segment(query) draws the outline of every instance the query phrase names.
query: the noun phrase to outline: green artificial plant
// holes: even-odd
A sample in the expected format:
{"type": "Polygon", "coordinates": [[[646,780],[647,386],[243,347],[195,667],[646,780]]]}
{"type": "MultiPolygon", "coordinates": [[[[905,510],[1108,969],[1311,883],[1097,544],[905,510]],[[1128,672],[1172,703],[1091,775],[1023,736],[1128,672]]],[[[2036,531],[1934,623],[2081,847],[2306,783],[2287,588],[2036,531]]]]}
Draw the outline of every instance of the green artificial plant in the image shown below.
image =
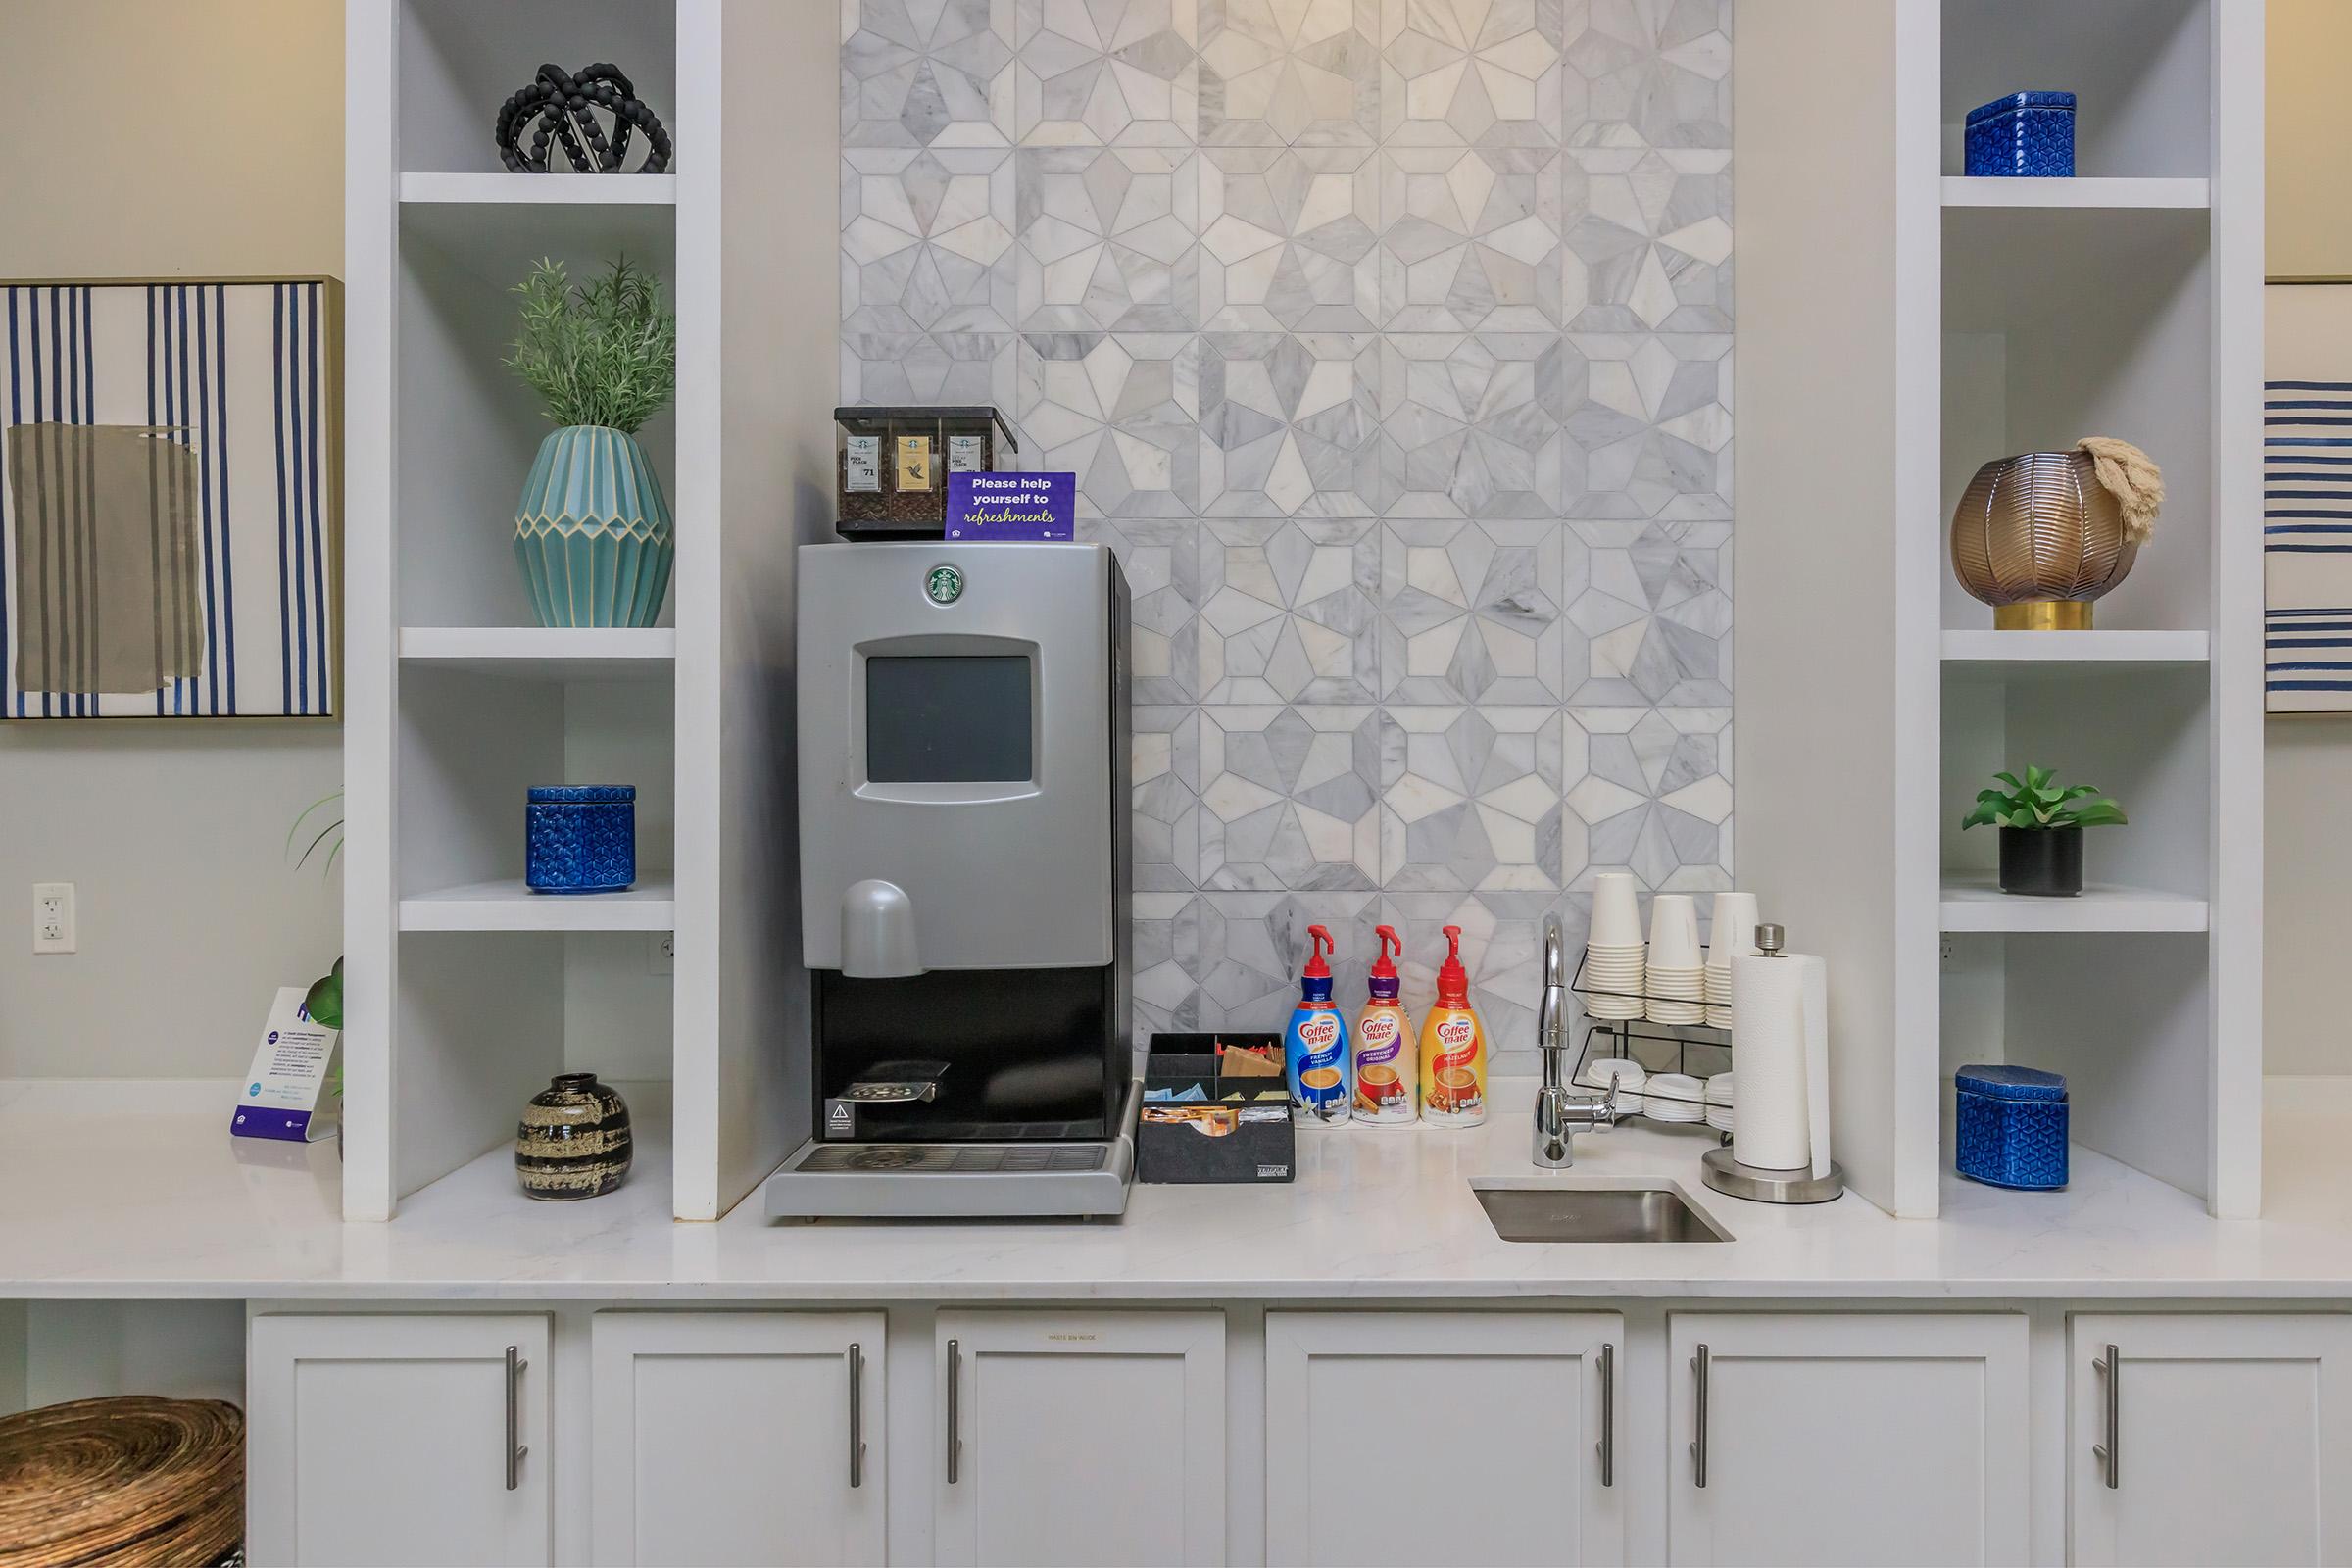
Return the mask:
{"type": "Polygon", "coordinates": [[[2008,788],[1981,790],[1975,807],[1960,823],[1963,829],[1985,825],[2034,830],[2125,824],[2129,820],[2120,806],[2089,785],[2055,786],[2053,769],[2028,765],[2023,781],[2007,770],[1993,777],[2008,788]]]}
{"type": "Polygon", "coordinates": [[[563,262],[543,258],[512,292],[520,298],[520,329],[512,356],[503,362],[542,398],[548,417],[559,426],[597,425],[632,435],[672,398],[675,384],[676,318],[662,306],[656,277],[624,257],[612,263],[603,275],[585,283],[571,284],[563,262]]]}
{"type": "MultiPolygon", "coordinates": [[[[284,852],[290,855],[297,835],[318,816],[317,831],[296,862],[298,871],[323,845],[322,876],[328,874],[343,846],[344,817],[336,812],[331,821],[325,821],[323,808],[340,802],[343,795],[338,791],[312,804],[290,826],[284,852]]],[[[326,1027],[338,1030],[342,1027],[342,986],[343,960],[338,956],[329,973],[314,982],[306,995],[305,1007],[311,1018],[326,1027]]]]}

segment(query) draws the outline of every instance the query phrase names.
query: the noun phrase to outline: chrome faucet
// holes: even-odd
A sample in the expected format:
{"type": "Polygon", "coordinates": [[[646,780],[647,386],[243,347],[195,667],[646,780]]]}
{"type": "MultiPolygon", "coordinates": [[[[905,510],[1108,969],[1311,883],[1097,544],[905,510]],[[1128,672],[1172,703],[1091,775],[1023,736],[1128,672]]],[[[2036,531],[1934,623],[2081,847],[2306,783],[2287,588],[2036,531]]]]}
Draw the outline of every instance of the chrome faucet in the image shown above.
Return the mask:
{"type": "Polygon", "coordinates": [[[1600,1096],[1571,1095],[1565,1082],[1566,1050],[1563,1038],[1568,992],[1564,976],[1564,939],[1557,915],[1546,915],[1543,935],[1543,985],[1537,1018],[1537,1043],[1542,1065],[1542,1081],[1534,1108],[1533,1163],[1541,1168],[1561,1169],[1574,1164],[1573,1134],[1579,1127],[1590,1130],[1615,1125],[1618,1115],[1614,1083],[1600,1096]]]}

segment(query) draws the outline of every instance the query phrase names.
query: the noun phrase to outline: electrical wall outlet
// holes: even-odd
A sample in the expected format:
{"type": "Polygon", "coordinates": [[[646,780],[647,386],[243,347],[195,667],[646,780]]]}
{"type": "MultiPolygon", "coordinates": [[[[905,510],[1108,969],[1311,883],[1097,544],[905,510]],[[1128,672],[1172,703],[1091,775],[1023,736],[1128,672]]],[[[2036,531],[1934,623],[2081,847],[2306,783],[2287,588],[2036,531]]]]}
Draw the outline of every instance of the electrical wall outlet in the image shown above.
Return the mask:
{"type": "Polygon", "coordinates": [[[654,932],[649,941],[649,973],[655,976],[670,976],[674,971],[674,931],[654,932]]]}
{"type": "Polygon", "coordinates": [[[74,883],[57,882],[33,884],[33,951],[36,955],[76,953],[76,926],[74,883]]]}

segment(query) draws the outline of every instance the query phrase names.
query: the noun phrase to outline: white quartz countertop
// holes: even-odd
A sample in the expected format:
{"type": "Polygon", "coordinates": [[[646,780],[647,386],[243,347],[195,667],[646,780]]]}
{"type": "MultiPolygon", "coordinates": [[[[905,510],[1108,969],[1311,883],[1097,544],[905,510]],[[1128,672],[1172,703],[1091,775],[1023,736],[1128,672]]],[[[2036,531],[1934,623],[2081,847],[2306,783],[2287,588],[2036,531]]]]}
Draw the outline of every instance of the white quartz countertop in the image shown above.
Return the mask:
{"type": "Polygon", "coordinates": [[[1697,1161],[1714,1135],[1642,1123],[1580,1138],[1575,1171],[1540,1174],[1527,1161],[1529,1083],[1497,1084],[1498,1113],[1481,1130],[1342,1128],[1302,1131],[1297,1182],[1249,1188],[1138,1186],[1122,1222],[766,1222],[756,1194],[718,1224],[671,1223],[662,1107],[639,1100],[639,1172],[621,1192],[579,1203],[532,1203],[515,1191],[509,1154],[500,1149],[407,1200],[390,1224],[343,1223],[335,1149],[231,1141],[225,1084],[0,1083],[0,1296],[778,1299],[1087,1299],[1598,1297],[2352,1297],[2352,1179],[2339,1174],[2352,1118],[2352,1080],[2273,1080],[2267,1120],[2265,1219],[2216,1222],[2187,1195],[2078,1148],[2070,1189],[2058,1194],[2012,1194],[1945,1177],[1941,1218],[1897,1222],[1854,1194],[1816,1208],[1779,1209],[1719,1196],[1700,1186],[1697,1161]],[[1532,1245],[1500,1242],[1471,1193],[1472,1178],[1616,1185],[1635,1179],[1670,1181],[1734,1236],[1728,1244],[1532,1245]]]}

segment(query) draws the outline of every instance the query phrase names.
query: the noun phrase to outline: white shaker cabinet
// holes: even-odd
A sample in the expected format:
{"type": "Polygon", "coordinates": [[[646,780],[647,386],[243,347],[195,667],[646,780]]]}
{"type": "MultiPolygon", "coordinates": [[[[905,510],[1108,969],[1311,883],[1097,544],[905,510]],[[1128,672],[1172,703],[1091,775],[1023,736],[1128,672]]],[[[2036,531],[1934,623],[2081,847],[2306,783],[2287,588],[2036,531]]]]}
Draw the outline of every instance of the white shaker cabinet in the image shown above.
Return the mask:
{"type": "Polygon", "coordinates": [[[2026,1319],[2015,1313],[1676,1313],[1669,1332],[1668,1556],[1674,1564],[1898,1565],[2024,1562],[2028,1555],[2028,1391],[2026,1319]]]}
{"type": "Polygon", "coordinates": [[[886,1559],[884,1319],[882,1313],[638,1311],[599,1312],[592,1321],[592,1520],[596,1564],[701,1565],[882,1564],[886,1559]]]}
{"type": "Polygon", "coordinates": [[[1615,1313],[1414,1311],[1267,1313],[1267,1562],[1276,1565],[1616,1563],[1624,1560],[1625,1494],[1633,1485],[1617,1442],[1624,1324],[1615,1313]]]}
{"type": "Polygon", "coordinates": [[[268,1315],[252,1319],[248,1349],[248,1554],[256,1568],[347,1568],[351,1565],[479,1568],[551,1562],[548,1319],[544,1314],[268,1315]]]}
{"type": "Polygon", "coordinates": [[[2083,1564],[2352,1564],[2352,1317],[2336,1314],[2084,1314],[2071,1323],[2069,1484],[2073,1561],[2083,1564]]]}
{"type": "Polygon", "coordinates": [[[944,1564],[1217,1564],[1225,1553],[1225,1354],[1221,1311],[950,1311],[938,1313],[935,1332],[936,1454],[934,1520],[936,1561],[944,1564]]]}

